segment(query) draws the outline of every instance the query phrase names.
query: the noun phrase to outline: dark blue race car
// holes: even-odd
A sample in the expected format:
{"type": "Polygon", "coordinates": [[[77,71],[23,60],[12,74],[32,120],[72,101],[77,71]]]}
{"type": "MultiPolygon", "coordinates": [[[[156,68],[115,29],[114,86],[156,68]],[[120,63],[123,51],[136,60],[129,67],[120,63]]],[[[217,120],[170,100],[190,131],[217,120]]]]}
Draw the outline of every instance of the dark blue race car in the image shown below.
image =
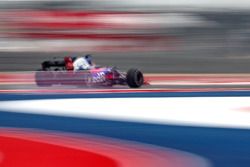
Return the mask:
{"type": "Polygon", "coordinates": [[[68,67],[66,60],[53,60],[51,61],[44,61],[42,64],[42,68],[36,72],[35,78],[37,86],[51,86],[56,84],[65,85],[91,86],[106,86],[110,87],[114,85],[127,85],[132,88],[138,88],[145,84],[143,74],[140,70],[136,69],[130,69],[126,72],[122,72],[115,67],[96,67],[92,69],[88,70],[74,71],[68,67]]]}

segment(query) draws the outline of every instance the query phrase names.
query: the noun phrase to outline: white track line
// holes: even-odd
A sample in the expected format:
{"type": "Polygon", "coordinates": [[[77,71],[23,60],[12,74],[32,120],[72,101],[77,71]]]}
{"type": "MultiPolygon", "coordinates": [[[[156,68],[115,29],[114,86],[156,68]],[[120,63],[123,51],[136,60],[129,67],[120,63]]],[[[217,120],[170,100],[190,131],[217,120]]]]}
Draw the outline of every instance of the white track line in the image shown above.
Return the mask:
{"type": "Polygon", "coordinates": [[[153,123],[198,126],[218,127],[237,128],[245,128],[250,129],[250,97],[184,97],[172,98],[166,97],[168,98],[101,98],[79,99],[68,99],[46,100],[36,100],[14,101],[0,102],[0,110],[4,110],[12,112],[40,114],[64,116],[89,118],[113,120],[126,121],[131,121],[153,123]]]}

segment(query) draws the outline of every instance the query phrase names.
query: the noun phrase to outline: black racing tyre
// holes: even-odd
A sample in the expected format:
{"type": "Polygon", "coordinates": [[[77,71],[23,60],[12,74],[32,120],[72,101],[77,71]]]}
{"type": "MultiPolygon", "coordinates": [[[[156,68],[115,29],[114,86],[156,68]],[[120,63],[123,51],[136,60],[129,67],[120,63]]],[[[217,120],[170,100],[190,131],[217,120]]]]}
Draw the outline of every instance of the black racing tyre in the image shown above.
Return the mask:
{"type": "Polygon", "coordinates": [[[132,88],[138,88],[142,86],[144,82],[144,79],[143,74],[140,70],[136,69],[129,69],[126,76],[128,86],[132,88]]]}
{"type": "Polygon", "coordinates": [[[45,61],[42,63],[42,67],[44,71],[46,71],[50,69],[50,67],[64,67],[65,66],[65,62],[63,61],[45,61]]]}
{"type": "MultiPolygon", "coordinates": [[[[47,71],[51,68],[50,67],[54,65],[53,62],[49,61],[44,61],[42,64],[42,71],[47,71]]],[[[40,69],[40,71],[41,71],[41,70],[40,69]]]]}
{"type": "Polygon", "coordinates": [[[51,72],[40,70],[42,69],[40,69],[36,71],[35,76],[35,81],[37,85],[38,86],[43,87],[47,87],[52,86],[52,82],[51,81],[53,77],[53,74],[51,72]]]}

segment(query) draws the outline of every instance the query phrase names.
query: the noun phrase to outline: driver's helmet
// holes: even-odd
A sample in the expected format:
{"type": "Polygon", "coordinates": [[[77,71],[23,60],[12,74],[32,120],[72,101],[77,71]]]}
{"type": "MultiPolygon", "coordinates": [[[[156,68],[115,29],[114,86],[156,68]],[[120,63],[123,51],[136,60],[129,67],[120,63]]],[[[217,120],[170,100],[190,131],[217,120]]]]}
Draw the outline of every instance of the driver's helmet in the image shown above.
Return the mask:
{"type": "Polygon", "coordinates": [[[92,55],[88,54],[84,56],[84,57],[91,66],[92,64],[92,55]]]}

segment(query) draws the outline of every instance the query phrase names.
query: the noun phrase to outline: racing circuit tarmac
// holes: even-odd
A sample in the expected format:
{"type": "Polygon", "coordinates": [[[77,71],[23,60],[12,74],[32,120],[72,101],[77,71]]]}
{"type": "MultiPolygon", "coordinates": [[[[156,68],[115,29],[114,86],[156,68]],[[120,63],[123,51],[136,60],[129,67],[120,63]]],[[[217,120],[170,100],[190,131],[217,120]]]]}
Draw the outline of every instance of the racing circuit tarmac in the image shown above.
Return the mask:
{"type": "MultiPolygon", "coordinates": [[[[149,90],[153,89],[161,91],[173,91],[184,90],[188,91],[196,89],[205,90],[249,90],[250,88],[250,65],[250,57],[244,56],[228,56],[221,54],[216,54],[217,56],[210,52],[198,54],[198,53],[193,54],[190,52],[184,55],[176,52],[150,52],[148,53],[99,53],[93,54],[95,62],[99,65],[106,66],[115,66],[124,71],[125,71],[129,68],[138,68],[144,72],[146,80],[152,77],[150,84],[142,87],[142,89],[149,90]],[[163,75],[163,79],[154,82],[154,76],[163,75]],[[174,80],[173,76],[178,76],[174,80]],[[158,73],[156,75],[150,73],[158,73]]],[[[40,53],[22,52],[18,53],[12,52],[0,52],[0,68],[1,74],[8,72],[19,72],[30,73],[30,71],[34,71],[40,68],[40,63],[45,60],[49,60],[55,57],[62,58],[67,55],[76,56],[82,55],[79,53],[40,53]]],[[[16,81],[15,82],[6,80],[1,82],[0,87],[1,90],[33,90],[52,90],[56,89],[61,90],[81,90],[104,89],[110,89],[110,88],[77,87],[75,86],[62,86],[56,85],[52,87],[41,88],[37,87],[34,81],[28,83],[16,81]]],[[[126,90],[128,86],[115,86],[111,89],[120,89],[126,90]]]]}
{"type": "MultiPolygon", "coordinates": [[[[250,73],[250,56],[242,54],[231,55],[221,51],[216,51],[203,50],[199,51],[178,52],[176,51],[162,52],[148,52],[128,53],[124,52],[118,53],[93,53],[93,57],[96,64],[103,66],[115,66],[122,70],[128,70],[128,68],[136,68],[140,69],[145,73],[250,73]]],[[[55,57],[62,58],[65,56],[79,56],[87,54],[85,53],[45,53],[19,52],[0,52],[0,71],[34,71],[40,68],[40,64],[44,61],[53,59],[55,57]]]]}

